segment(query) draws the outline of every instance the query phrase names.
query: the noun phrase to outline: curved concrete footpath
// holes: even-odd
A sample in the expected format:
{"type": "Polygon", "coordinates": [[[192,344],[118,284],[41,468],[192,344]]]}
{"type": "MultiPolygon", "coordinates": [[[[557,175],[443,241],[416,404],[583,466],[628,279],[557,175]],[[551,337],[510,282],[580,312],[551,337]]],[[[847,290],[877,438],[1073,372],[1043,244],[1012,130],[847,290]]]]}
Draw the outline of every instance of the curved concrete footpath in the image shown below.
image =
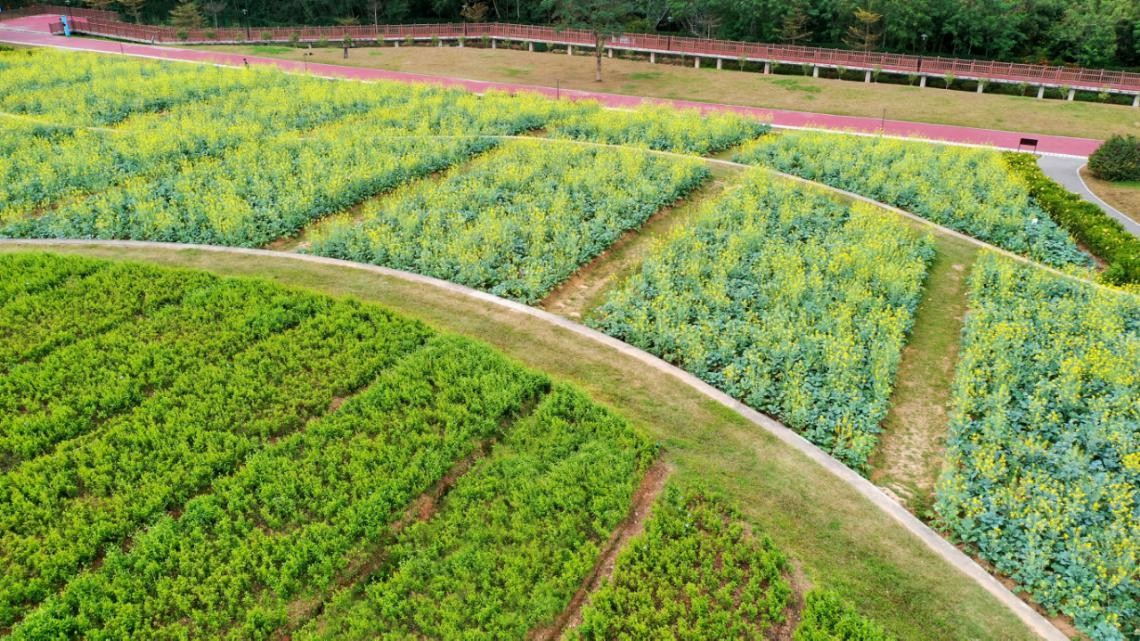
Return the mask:
{"type": "Polygon", "coordinates": [[[648,353],[607,335],[554,314],[483,292],[434,278],[388,268],[316,256],[265,250],[184,244],[135,241],[49,240],[0,240],[0,246],[26,245],[33,246],[69,245],[204,251],[293,260],[372,272],[387,277],[436,288],[534,318],[574,333],[584,339],[614,350],[660,372],[668,374],[712,400],[731,409],[750,422],[806,456],[850,486],[912,534],[946,562],[969,577],[1010,609],[1032,630],[1042,638],[1051,641],[1068,641],[1068,637],[969,557],[922,522],[868,480],[853,471],[784,425],[756,411],[692,375],[648,353]]]}
{"type": "Polygon", "coordinates": [[[1078,195],[1083,199],[1100,207],[1105,213],[1119,221],[1130,233],[1140,238],[1140,224],[1102,200],[1091,191],[1080,175],[1080,170],[1085,164],[1084,159],[1048,156],[1038,157],[1038,163],[1044,173],[1050,178],[1062,185],[1065,189],[1078,195]]]}
{"type": "Polygon", "coordinates": [[[1016,149],[1022,136],[1038,139],[1038,152],[1087,158],[1102,142],[1090,139],[870,118],[832,115],[681,100],[656,99],[606,93],[570,90],[519,84],[490,82],[338,65],[312,64],[271,58],[118,42],[88,38],[51,36],[46,26],[59,18],[45,15],[0,21],[0,42],[49,47],[232,66],[240,66],[247,60],[250,64],[271,65],[292,72],[311,73],[323,76],[362,80],[388,80],[404,82],[431,83],[463,88],[475,92],[494,90],[511,92],[528,91],[553,97],[564,96],[573,99],[592,99],[611,107],[630,107],[647,102],[708,111],[730,111],[766,120],[778,127],[841,130],[863,133],[883,134],[894,137],[929,139],[960,144],[1016,149]]]}

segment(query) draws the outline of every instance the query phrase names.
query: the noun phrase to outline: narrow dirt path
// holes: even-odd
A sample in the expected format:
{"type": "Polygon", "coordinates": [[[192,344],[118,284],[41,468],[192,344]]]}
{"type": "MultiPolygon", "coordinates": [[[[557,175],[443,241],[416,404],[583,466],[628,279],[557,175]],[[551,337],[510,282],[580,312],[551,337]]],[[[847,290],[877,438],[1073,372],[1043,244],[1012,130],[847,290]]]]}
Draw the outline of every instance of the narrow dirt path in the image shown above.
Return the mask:
{"type": "Polygon", "coordinates": [[[579,321],[587,317],[592,310],[603,302],[608,289],[618,284],[635,271],[657,241],[665,237],[678,225],[685,225],[694,219],[704,203],[721,195],[729,184],[728,178],[744,169],[711,165],[713,176],[679,203],[661,209],[639,227],[629,231],[588,264],[580,268],[568,279],[551,292],[538,306],[547,311],[579,321]]]}
{"type": "Polygon", "coordinates": [[[611,535],[591,572],[584,580],[563,612],[551,624],[532,631],[528,637],[531,641],[554,641],[561,638],[564,632],[580,623],[583,609],[590,597],[613,572],[618,555],[631,540],[643,532],[647,520],[651,514],[653,505],[663,490],[673,469],[659,458],[648,470],[634,494],[630,510],[626,518],[611,535]]]}
{"type": "Polygon", "coordinates": [[[790,567],[787,578],[792,591],[784,622],[770,630],[770,637],[776,641],[793,641],[795,631],[798,627],[802,618],[802,613],[805,606],[806,595],[814,586],[804,572],[800,563],[794,559],[789,559],[790,567]]]}
{"type": "Polygon", "coordinates": [[[967,306],[967,283],[969,271],[980,252],[970,245],[939,238],[936,256],[927,276],[924,294],[916,312],[910,339],[902,354],[889,412],[884,422],[879,444],[871,459],[873,481],[922,519],[932,509],[935,484],[943,469],[945,442],[949,419],[952,386],[967,306]]]}

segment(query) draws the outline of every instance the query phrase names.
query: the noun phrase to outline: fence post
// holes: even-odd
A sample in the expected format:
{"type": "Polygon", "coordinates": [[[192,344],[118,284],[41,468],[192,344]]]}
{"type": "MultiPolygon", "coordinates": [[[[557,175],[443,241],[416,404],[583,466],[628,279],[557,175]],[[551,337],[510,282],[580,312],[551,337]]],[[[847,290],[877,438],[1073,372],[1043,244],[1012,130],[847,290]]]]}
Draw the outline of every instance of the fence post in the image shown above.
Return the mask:
{"type": "Polygon", "coordinates": [[[656,57],[655,52],[650,52],[650,63],[652,64],[656,63],[656,57]]]}
{"type": "Polygon", "coordinates": [[[769,61],[765,61],[764,64],[764,72],[762,72],[766,75],[770,75],[771,73],[771,62],[769,61]]]}
{"type": "Polygon", "coordinates": [[[698,57],[694,57],[694,66],[695,70],[700,68],[700,58],[698,57]]]}
{"type": "Polygon", "coordinates": [[[1138,93],[1134,95],[1134,99],[1132,103],[1132,107],[1135,108],[1140,108],[1140,93],[1138,93]]]}
{"type": "Polygon", "coordinates": [[[1037,99],[1044,99],[1045,87],[1043,84],[1038,86],[1037,99]]]}
{"type": "Polygon", "coordinates": [[[815,65],[813,65],[813,70],[812,74],[813,78],[818,78],[819,76],[819,67],[815,65]]]}
{"type": "Polygon", "coordinates": [[[716,69],[721,71],[723,63],[723,59],[721,58],[717,58],[716,61],[716,69]]]}
{"type": "Polygon", "coordinates": [[[925,88],[927,83],[927,76],[925,75],[921,75],[920,78],[920,85],[919,83],[920,88],[925,88]]]}
{"type": "Polygon", "coordinates": [[[530,52],[534,52],[534,42],[528,42],[528,51],[530,52]]]}

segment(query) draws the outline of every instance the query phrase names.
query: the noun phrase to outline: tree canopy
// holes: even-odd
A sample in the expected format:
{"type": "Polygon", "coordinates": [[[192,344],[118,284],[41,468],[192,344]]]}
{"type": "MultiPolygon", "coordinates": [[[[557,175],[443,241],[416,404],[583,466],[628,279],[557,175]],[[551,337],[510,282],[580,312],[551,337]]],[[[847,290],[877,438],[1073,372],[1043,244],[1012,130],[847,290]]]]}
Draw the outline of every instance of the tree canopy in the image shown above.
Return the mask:
{"type": "MultiPolygon", "coordinates": [[[[927,34],[925,54],[1035,62],[1072,63],[1089,66],[1140,67],[1140,2],[1132,0],[622,0],[615,2],[583,0],[247,0],[226,3],[217,15],[221,24],[237,25],[243,21],[243,8],[254,27],[302,24],[333,24],[350,18],[362,24],[421,21],[458,21],[482,4],[487,6],[474,12],[476,19],[547,24],[594,9],[601,11],[600,19],[620,21],[621,31],[651,31],[729,39],[843,47],[851,29],[862,24],[855,13],[858,8],[882,16],[875,29],[877,51],[917,53],[923,50],[922,34],[927,34]]],[[[166,22],[179,0],[119,0],[111,6],[133,16],[133,4],[145,21],[166,22]]],[[[86,0],[91,5],[105,4],[104,0],[86,0]]]]}

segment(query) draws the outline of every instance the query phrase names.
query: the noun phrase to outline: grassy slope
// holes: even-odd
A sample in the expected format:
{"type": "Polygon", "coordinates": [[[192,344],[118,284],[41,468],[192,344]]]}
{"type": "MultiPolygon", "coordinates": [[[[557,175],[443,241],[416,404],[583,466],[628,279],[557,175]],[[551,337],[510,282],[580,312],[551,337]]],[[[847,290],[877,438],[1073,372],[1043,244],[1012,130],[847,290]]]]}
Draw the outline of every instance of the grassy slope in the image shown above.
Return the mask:
{"type": "MultiPolygon", "coordinates": [[[[1125,106],[1017,97],[894,85],[868,85],[858,82],[730,71],[731,61],[723,71],[614,59],[604,61],[604,82],[593,82],[593,57],[454,47],[354,48],[346,61],[339,46],[313,50],[312,62],[344,64],[426,74],[548,86],[560,85],[566,88],[655,97],[693,100],[879,118],[884,114],[891,119],[1096,138],[1140,127],[1140,110],[1125,106]]],[[[303,60],[301,48],[246,46],[210,46],[212,50],[303,60]]]]}
{"type": "Polygon", "coordinates": [[[942,469],[951,392],[967,301],[967,276],[980,251],[975,245],[947,236],[936,236],[937,254],[928,274],[924,294],[916,313],[912,334],[902,356],[888,415],[884,421],[880,443],[871,460],[873,481],[903,498],[911,511],[923,517],[932,505],[934,486],[942,469]]]}
{"type": "Polygon", "coordinates": [[[1100,180],[1092,176],[1086,166],[1080,170],[1081,177],[1092,192],[1111,206],[1135,221],[1140,222],[1140,181],[1111,182],[1100,180]]]}
{"type": "MultiPolygon", "coordinates": [[[[704,479],[725,491],[740,504],[745,515],[769,533],[781,548],[801,562],[814,585],[836,588],[854,600],[863,612],[878,620],[902,639],[1029,639],[1034,638],[1013,615],[972,582],[956,572],[843,483],[727,409],[706,398],[666,374],[649,371],[635,361],[542,322],[430,288],[351,269],[307,264],[283,258],[257,258],[184,250],[134,250],[59,246],[60,251],[114,258],[146,260],[168,265],[202,268],[225,274],[258,276],[335,295],[348,295],[382,304],[402,314],[422,319],[434,326],[483,340],[526,364],[583,387],[596,399],[615,407],[668,448],[668,457],[682,479],[704,479]]],[[[5,246],[2,251],[27,250],[5,246]]]]}

